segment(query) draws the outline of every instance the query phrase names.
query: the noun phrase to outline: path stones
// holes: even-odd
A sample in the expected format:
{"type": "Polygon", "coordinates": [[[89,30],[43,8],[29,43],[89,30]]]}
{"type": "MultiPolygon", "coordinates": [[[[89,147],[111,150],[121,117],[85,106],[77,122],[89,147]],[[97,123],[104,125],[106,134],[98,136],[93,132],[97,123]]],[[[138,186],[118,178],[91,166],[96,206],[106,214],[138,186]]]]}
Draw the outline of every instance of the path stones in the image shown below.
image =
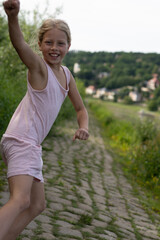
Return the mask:
{"type": "MultiPolygon", "coordinates": [[[[44,165],[44,170],[45,188],[47,207],[45,211],[31,222],[22,233],[19,239],[26,240],[118,240],[160,240],[157,229],[160,225],[160,217],[156,214],[153,215],[155,221],[153,222],[137,198],[133,194],[132,186],[128,182],[120,168],[112,170],[112,164],[113,160],[106,150],[99,129],[91,116],[90,118],[90,139],[85,142],[76,141],[72,143],[72,136],[74,132],[69,129],[77,128],[75,123],[67,121],[66,125],[59,129],[59,135],[50,137],[46,139],[43,145],[44,149],[43,153],[44,165]]],[[[7,190],[0,194],[0,205],[4,204],[7,200],[9,196],[7,190]]]]}

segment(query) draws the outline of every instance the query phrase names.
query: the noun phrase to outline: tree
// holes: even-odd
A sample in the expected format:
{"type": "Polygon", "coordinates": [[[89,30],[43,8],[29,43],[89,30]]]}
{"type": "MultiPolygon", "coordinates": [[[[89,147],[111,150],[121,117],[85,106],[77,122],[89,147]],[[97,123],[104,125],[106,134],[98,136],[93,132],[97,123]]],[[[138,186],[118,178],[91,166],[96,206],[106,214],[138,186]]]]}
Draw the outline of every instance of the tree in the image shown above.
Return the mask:
{"type": "Polygon", "coordinates": [[[156,100],[150,100],[152,101],[148,102],[148,109],[151,111],[157,111],[158,109],[158,104],[156,100]]]}
{"type": "Polygon", "coordinates": [[[156,99],[160,97],[160,87],[158,87],[154,92],[154,99],[156,99]]]}
{"type": "Polygon", "coordinates": [[[132,99],[128,96],[125,96],[124,99],[124,103],[128,105],[134,104],[133,103],[132,99]]]}

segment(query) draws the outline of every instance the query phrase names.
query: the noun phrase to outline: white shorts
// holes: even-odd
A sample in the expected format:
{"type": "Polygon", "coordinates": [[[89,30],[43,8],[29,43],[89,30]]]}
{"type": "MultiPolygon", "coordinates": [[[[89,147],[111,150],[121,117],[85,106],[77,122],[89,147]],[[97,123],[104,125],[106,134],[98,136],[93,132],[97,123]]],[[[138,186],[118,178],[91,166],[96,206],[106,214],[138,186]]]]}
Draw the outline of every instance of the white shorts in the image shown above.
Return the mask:
{"type": "Polygon", "coordinates": [[[2,137],[1,144],[1,148],[2,158],[7,166],[8,167],[7,172],[7,178],[18,175],[28,175],[33,176],[36,180],[37,178],[40,182],[44,182],[42,171],[43,164],[42,157],[42,149],[40,145],[36,145],[32,144],[25,140],[13,138],[11,137],[2,137]]]}

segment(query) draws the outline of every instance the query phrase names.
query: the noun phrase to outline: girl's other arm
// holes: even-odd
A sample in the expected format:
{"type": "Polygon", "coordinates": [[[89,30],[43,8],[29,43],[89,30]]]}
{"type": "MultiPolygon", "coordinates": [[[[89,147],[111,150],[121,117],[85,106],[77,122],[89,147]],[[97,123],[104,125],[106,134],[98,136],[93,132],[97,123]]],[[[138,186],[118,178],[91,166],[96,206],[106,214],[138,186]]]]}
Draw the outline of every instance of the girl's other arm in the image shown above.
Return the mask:
{"type": "Polygon", "coordinates": [[[84,105],[81,97],[76,86],[75,80],[74,79],[72,75],[71,76],[71,77],[69,89],[69,97],[74,107],[77,114],[77,119],[79,127],[80,128],[76,131],[74,136],[73,139],[74,140],[76,139],[87,140],[89,136],[88,129],[88,114],[86,109],[84,105]]]}

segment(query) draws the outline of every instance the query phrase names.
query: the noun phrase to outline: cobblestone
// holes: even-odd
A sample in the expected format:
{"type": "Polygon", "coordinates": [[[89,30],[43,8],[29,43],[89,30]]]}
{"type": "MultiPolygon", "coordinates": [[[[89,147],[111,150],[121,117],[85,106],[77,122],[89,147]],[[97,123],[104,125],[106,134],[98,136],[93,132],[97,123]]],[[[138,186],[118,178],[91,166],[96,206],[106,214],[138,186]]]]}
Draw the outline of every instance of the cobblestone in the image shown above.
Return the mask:
{"type": "MultiPolygon", "coordinates": [[[[44,171],[43,171],[45,182],[45,190],[47,205],[47,209],[39,216],[34,219],[26,228],[18,239],[27,240],[103,240],[160,240],[158,233],[158,228],[160,224],[160,219],[159,215],[153,214],[154,222],[152,222],[150,217],[141,204],[138,198],[134,196],[132,187],[123,174],[120,168],[112,170],[112,164],[113,160],[105,148],[102,138],[100,134],[100,130],[94,120],[90,118],[91,125],[90,128],[90,139],[85,142],[76,141],[72,143],[72,129],[77,126],[73,122],[69,122],[56,132],[56,137],[50,135],[44,142],[43,147],[44,171]]],[[[0,193],[0,205],[2,206],[9,198],[7,186],[5,191],[0,193]]]]}

